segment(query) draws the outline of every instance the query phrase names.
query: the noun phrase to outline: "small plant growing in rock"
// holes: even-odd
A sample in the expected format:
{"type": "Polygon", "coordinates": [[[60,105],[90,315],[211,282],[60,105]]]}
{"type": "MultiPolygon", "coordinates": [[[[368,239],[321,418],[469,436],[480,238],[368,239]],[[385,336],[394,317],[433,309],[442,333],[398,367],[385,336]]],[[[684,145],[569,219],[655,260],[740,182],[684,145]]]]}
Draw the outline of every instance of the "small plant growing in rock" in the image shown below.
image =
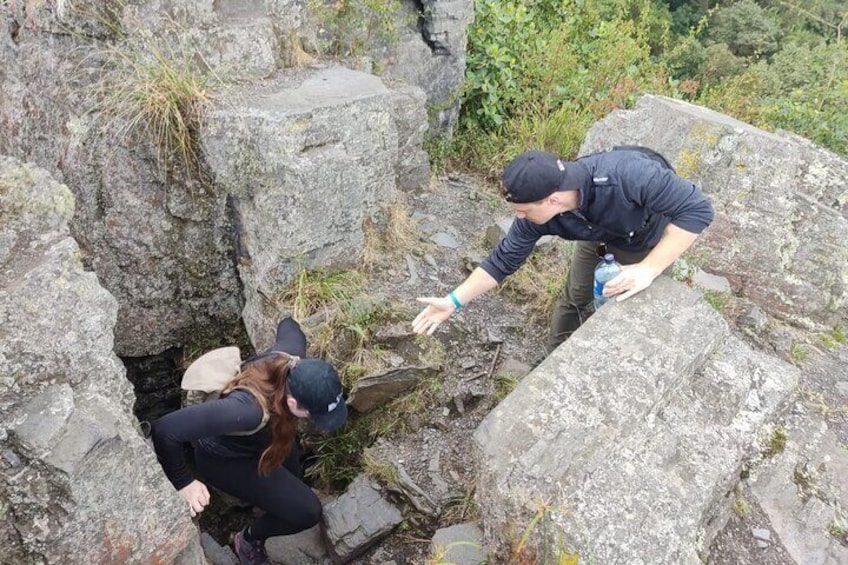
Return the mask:
{"type": "Polygon", "coordinates": [[[843,519],[836,518],[828,527],[828,534],[839,541],[844,543],[848,542],[848,523],[843,519]]]}
{"type": "Polygon", "coordinates": [[[580,561],[580,556],[565,546],[551,515],[555,510],[548,501],[538,501],[537,506],[537,511],[524,530],[520,538],[511,549],[509,563],[513,565],[578,565],[580,561]],[[539,542],[536,548],[531,548],[530,539],[535,537],[539,542]]]}
{"type": "Polygon", "coordinates": [[[744,516],[750,513],[750,508],[747,502],[744,497],[738,496],[734,502],[733,509],[736,514],[740,516],[744,516]]]}
{"type": "Polygon", "coordinates": [[[845,345],[848,343],[848,339],[843,329],[839,325],[830,331],[832,332],[821,334],[820,339],[825,347],[832,350],[837,349],[838,345],[845,345]]]}
{"type": "Polygon", "coordinates": [[[295,319],[304,320],[323,309],[334,309],[339,310],[342,304],[348,303],[361,293],[364,277],[356,271],[341,271],[331,273],[321,269],[310,270],[300,267],[289,287],[277,297],[278,304],[289,306],[295,319]]]}
{"type": "Polygon", "coordinates": [[[502,376],[498,376],[495,381],[495,388],[493,396],[494,400],[499,403],[514,390],[521,380],[511,375],[504,375],[502,376]]]}
{"type": "Polygon", "coordinates": [[[772,457],[781,453],[784,451],[788,439],[788,435],[785,429],[778,427],[773,430],[769,437],[767,444],[765,445],[763,453],[764,457],[772,457]]]}
{"type": "Polygon", "coordinates": [[[729,303],[730,299],[730,295],[728,293],[707,289],[702,290],[705,301],[706,300],[712,308],[721,313],[725,310],[729,303]]]}
{"type": "Polygon", "coordinates": [[[455,496],[450,499],[445,506],[445,511],[442,518],[451,523],[459,523],[478,519],[478,511],[474,499],[476,488],[476,484],[472,482],[466,485],[463,493],[455,496]]]}
{"type": "Polygon", "coordinates": [[[806,359],[809,355],[809,353],[803,344],[796,343],[792,345],[790,353],[790,360],[794,363],[799,363],[806,359]]]}

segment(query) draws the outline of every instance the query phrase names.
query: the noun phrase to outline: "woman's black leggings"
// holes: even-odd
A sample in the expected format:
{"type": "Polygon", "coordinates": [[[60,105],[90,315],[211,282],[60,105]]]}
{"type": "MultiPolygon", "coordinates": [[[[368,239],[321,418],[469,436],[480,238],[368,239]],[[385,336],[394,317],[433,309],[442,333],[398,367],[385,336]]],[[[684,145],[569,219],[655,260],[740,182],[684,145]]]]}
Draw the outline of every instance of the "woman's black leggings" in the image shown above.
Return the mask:
{"type": "Polygon", "coordinates": [[[227,493],[264,510],[265,514],[254,521],[250,528],[250,538],[261,540],[280,535],[289,535],[311,528],[319,522],[322,512],[322,505],[313,491],[301,479],[298,448],[295,442],[284,464],[270,472],[266,477],[258,474],[258,460],[251,458],[225,458],[214,455],[201,448],[195,450],[195,459],[198,473],[204,481],[227,493]]]}

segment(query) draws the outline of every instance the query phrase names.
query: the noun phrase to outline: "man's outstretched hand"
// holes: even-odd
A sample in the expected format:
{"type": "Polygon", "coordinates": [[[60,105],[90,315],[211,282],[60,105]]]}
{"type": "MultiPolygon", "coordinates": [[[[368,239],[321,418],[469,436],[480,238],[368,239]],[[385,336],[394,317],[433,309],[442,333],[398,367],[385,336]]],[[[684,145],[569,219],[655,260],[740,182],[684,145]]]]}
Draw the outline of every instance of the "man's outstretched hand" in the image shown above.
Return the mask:
{"type": "Polygon", "coordinates": [[[440,324],[449,318],[451,314],[455,311],[455,306],[449,298],[445,297],[441,298],[437,297],[419,297],[417,300],[428,305],[425,309],[420,312],[412,322],[413,331],[418,334],[423,334],[432,335],[440,324]]]}

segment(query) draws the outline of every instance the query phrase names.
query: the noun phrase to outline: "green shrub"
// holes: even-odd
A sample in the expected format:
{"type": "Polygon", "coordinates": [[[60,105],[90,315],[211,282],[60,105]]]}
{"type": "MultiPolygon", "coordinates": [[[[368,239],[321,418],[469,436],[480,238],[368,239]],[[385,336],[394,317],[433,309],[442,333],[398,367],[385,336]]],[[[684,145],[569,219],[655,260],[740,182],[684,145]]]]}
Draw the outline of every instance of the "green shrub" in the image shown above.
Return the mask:
{"type": "Polygon", "coordinates": [[[703,69],[707,62],[707,49],[694,35],[689,35],[677,42],[670,52],[665,55],[665,61],[671,71],[674,78],[681,80],[692,77],[696,77],[702,74],[703,69]]]}
{"type": "Polygon", "coordinates": [[[743,59],[734,55],[726,44],[722,43],[715,43],[706,47],[706,61],[701,73],[703,77],[704,82],[708,84],[716,84],[730,77],[740,74],[745,68],[745,64],[743,59]]]}
{"type": "Polygon", "coordinates": [[[639,20],[631,20],[636,2],[577,1],[522,3],[504,3],[486,0],[478,3],[477,19],[470,34],[467,85],[458,148],[472,152],[472,158],[498,170],[513,155],[532,147],[542,148],[567,157],[574,157],[589,126],[614,109],[631,105],[643,91],[670,92],[664,67],[651,58],[651,41],[658,41],[661,35],[652,27],[653,13],[646,3],[640,3],[639,20]],[[540,13],[557,16],[561,19],[537,19],[540,13]]]}
{"type": "Polygon", "coordinates": [[[708,32],[710,39],[718,43],[724,43],[728,45],[732,53],[740,57],[768,56],[776,51],[781,34],[780,29],[769,13],[752,0],[742,0],[728,6],[722,6],[712,15],[708,32]]]}

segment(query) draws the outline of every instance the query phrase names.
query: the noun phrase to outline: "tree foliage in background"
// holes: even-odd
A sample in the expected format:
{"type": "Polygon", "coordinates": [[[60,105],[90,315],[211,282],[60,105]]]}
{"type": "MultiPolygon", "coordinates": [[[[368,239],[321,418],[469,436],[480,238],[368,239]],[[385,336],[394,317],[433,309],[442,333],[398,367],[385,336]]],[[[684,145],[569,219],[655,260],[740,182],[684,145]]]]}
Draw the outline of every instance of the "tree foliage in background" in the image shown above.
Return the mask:
{"type": "Polygon", "coordinates": [[[668,9],[655,7],[649,0],[539,0],[535,2],[491,0],[478,0],[475,23],[469,29],[469,49],[467,79],[460,130],[457,136],[458,152],[479,167],[498,168],[509,158],[529,147],[540,147],[572,157],[591,123],[616,108],[630,106],[641,91],[669,92],[665,69],[650,56],[653,49],[663,49],[668,29],[668,9]]]}
{"type": "Polygon", "coordinates": [[[475,20],[468,31],[467,81],[460,124],[451,149],[456,161],[494,174],[516,153],[534,147],[551,150],[565,157],[574,157],[590,124],[616,108],[629,107],[642,93],[659,93],[689,100],[767,129],[789,129],[839,153],[848,156],[848,47],[845,40],[848,9],[843,0],[810,0],[802,5],[794,0],[560,0],[477,0],[475,20]]]}
{"type": "Polygon", "coordinates": [[[732,54],[742,57],[768,56],[777,51],[781,34],[780,29],[769,13],[752,0],[742,0],[736,3],[720,7],[713,13],[708,29],[708,38],[716,43],[725,43],[732,54]]]}

